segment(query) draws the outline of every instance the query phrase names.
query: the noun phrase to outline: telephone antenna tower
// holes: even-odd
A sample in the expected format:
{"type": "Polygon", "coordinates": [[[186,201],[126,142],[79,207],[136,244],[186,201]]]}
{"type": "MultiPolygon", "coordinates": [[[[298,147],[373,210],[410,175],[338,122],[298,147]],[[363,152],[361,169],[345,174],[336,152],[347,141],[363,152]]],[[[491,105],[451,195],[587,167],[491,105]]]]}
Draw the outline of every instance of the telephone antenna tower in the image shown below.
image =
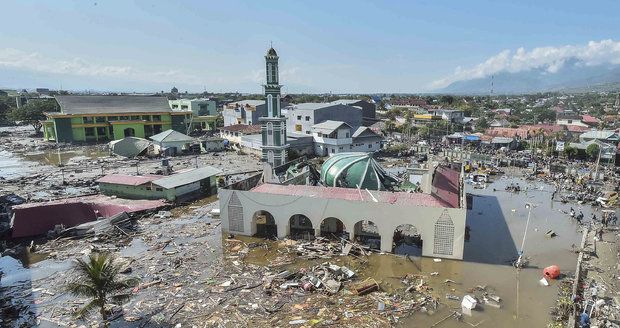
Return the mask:
{"type": "Polygon", "coordinates": [[[494,75],[491,76],[490,92],[490,96],[493,96],[494,90],[494,75]]]}

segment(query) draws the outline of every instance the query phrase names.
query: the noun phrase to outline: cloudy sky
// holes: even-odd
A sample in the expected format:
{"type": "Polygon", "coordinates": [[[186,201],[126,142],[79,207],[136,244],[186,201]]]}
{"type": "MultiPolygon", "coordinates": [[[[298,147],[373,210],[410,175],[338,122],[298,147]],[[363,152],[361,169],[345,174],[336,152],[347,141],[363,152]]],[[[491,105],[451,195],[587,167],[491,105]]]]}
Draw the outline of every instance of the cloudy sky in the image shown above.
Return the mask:
{"type": "Polygon", "coordinates": [[[281,58],[280,75],[286,92],[422,92],[444,87],[455,81],[484,77],[503,71],[518,72],[541,67],[552,75],[568,63],[583,65],[620,64],[620,1],[480,1],[341,1],[156,1],[102,0],[80,1],[58,0],[3,0],[0,27],[0,88],[25,88],[44,87],[77,90],[144,91],[168,90],[175,84],[180,90],[260,92],[263,79],[263,56],[272,41],[281,58]]]}

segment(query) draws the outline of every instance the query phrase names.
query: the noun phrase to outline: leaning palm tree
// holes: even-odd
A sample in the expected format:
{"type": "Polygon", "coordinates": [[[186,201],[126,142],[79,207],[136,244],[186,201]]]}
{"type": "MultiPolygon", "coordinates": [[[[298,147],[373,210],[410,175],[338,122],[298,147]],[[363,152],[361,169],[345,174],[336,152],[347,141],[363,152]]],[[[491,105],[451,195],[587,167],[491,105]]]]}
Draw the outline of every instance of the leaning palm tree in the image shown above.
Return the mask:
{"type": "Polygon", "coordinates": [[[67,284],[68,291],[74,295],[79,296],[86,296],[92,300],[76,313],[76,317],[82,317],[88,313],[98,309],[106,326],[107,326],[107,315],[105,309],[105,305],[110,303],[115,304],[121,304],[129,299],[131,294],[126,290],[134,286],[138,283],[138,279],[134,278],[123,280],[119,279],[120,266],[116,265],[110,255],[101,253],[96,253],[90,255],[87,261],[78,258],[75,268],[78,272],[79,276],[74,282],[67,284]]]}

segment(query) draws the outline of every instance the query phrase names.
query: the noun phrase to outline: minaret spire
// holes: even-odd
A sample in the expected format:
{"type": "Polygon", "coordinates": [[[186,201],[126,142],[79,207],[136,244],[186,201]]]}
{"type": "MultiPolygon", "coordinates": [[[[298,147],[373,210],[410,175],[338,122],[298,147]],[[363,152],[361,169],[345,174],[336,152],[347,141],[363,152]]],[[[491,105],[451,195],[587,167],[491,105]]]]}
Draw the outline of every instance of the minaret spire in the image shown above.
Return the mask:
{"type": "Polygon", "coordinates": [[[287,160],[286,150],[288,146],[286,143],[286,123],[285,119],[281,114],[281,85],[279,84],[278,55],[274,48],[270,47],[265,56],[266,66],[266,82],[264,86],[265,102],[264,109],[262,116],[259,120],[262,125],[262,160],[271,166],[271,168],[284,164],[287,160]]]}

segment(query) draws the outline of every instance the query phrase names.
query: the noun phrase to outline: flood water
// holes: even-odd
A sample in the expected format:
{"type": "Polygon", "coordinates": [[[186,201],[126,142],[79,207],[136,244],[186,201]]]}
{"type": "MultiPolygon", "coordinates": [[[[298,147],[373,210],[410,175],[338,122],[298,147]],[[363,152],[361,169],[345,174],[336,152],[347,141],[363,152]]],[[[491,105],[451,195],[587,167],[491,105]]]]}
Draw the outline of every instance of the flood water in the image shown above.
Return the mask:
{"type": "MultiPolygon", "coordinates": [[[[488,185],[486,189],[473,189],[468,186],[468,192],[474,194],[473,208],[468,211],[467,222],[471,229],[469,241],[465,243],[464,261],[442,259],[439,263],[432,258],[375,253],[369,256],[366,264],[352,257],[335,256],[331,259],[298,260],[281,268],[297,269],[327,262],[344,265],[355,271],[361,281],[371,277],[380,283],[382,290],[389,292],[407,287],[400,282],[406,274],[421,274],[426,276],[425,280],[432,288],[431,294],[440,300],[442,305],[433,314],[417,313],[398,322],[401,327],[429,327],[455,311],[461,312],[460,300],[477,286],[486,286],[487,290],[501,297],[501,309],[479,304],[471,317],[464,316],[464,321],[478,327],[522,327],[526,326],[543,327],[550,323],[549,308],[554,305],[558,290],[559,281],[551,281],[547,288],[539,285],[543,269],[550,265],[558,265],[564,273],[575,273],[576,255],[571,252],[571,245],[580,243],[582,235],[577,225],[563,212],[568,212],[571,206],[551,201],[552,187],[546,184],[514,178],[504,178],[488,185]],[[528,267],[517,271],[511,263],[516,259],[523,240],[528,213],[525,202],[533,203],[533,207],[524,247],[524,255],[530,259],[528,267]],[[522,189],[529,189],[516,194],[503,191],[509,183],[519,183],[522,189]],[[552,230],[558,235],[552,239],[544,236],[548,230],[552,230]],[[446,299],[447,294],[457,296],[459,300],[446,299]],[[446,279],[454,281],[445,284],[446,279]],[[438,272],[434,277],[431,272],[438,272]]],[[[259,243],[258,247],[253,248],[245,259],[249,262],[260,265],[274,263],[281,254],[273,249],[278,247],[276,242],[266,242],[261,239],[236,236],[248,243],[259,243]]],[[[449,318],[436,327],[463,327],[470,326],[449,318]]],[[[591,212],[589,206],[584,208],[573,206],[577,212],[582,209],[587,219],[591,212]]],[[[413,252],[420,250],[413,247],[413,252]]]]}

